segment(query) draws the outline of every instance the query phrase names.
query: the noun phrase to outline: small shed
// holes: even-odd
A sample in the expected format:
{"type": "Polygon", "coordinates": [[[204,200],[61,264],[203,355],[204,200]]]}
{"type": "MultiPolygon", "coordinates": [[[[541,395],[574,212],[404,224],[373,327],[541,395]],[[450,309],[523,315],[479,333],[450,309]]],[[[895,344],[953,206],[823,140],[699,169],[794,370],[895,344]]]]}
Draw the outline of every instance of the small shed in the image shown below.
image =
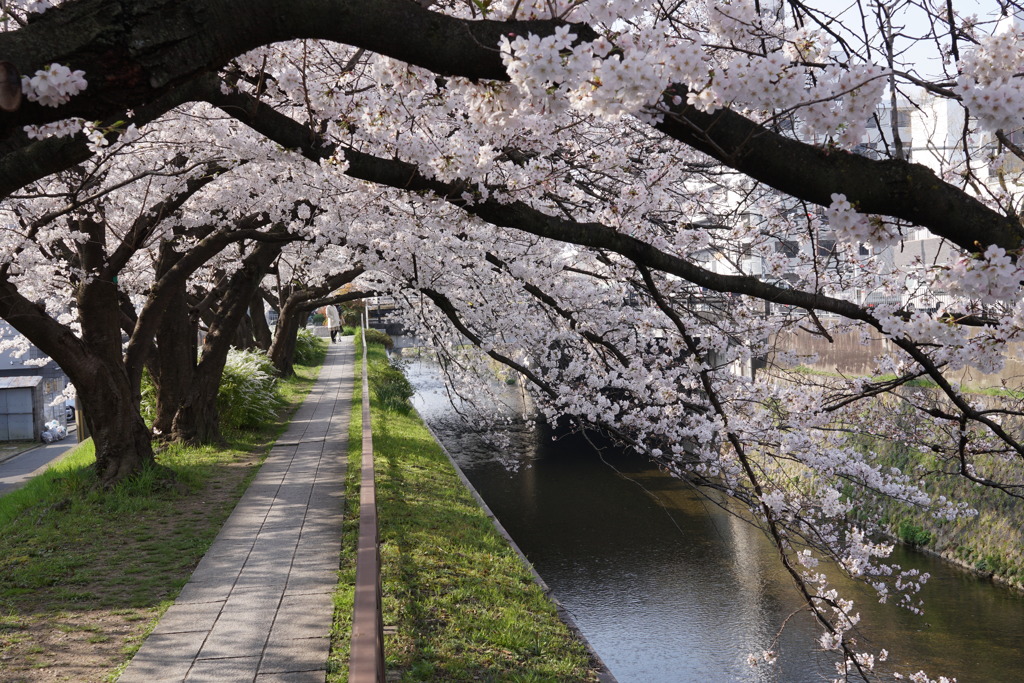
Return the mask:
{"type": "Polygon", "coordinates": [[[43,428],[43,407],[42,376],[13,376],[9,377],[0,377],[0,441],[25,440],[38,441],[43,428]]]}

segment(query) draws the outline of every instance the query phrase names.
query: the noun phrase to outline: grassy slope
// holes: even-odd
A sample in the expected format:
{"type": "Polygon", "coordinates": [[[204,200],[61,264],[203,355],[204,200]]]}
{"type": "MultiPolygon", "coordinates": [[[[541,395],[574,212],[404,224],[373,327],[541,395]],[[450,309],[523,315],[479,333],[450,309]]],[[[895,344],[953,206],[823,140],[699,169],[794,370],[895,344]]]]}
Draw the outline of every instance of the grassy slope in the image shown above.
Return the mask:
{"type": "MultiPolygon", "coordinates": [[[[965,503],[979,512],[977,516],[951,520],[940,519],[910,507],[891,503],[883,506],[884,520],[893,535],[908,543],[939,554],[956,563],[984,574],[989,574],[1024,589],[1024,502],[994,489],[976,485],[958,476],[942,477],[931,477],[925,488],[932,497],[944,496],[949,500],[965,503]]],[[[896,465],[908,472],[931,472],[950,469],[948,463],[940,463],[931,453],[901,444],[876,442],[873,446],[875,456],[884,464],[896,465]]],[[[1006,481],[1019,480],[1020,474],[1015,463],[992,461],[978,458],[979,468],[994,479],[1006,481]]]]}
{"type": "MultiPolygon", "coordinates": [[[[589,681],[597,679],[585,649],[558,618],[554,607],[460,481],[447,458],[416,415],[382,410],[375,399],[372,406],[382,544],[385,622],[396,631],[385,640],[388,671],[406,681],[589,681]]],[[[343,558],[353,558],[357,523],[357,488],[361,439],[360,388],[357,380],[349,440],[348,510],[343,558]]],[[[345,681],[354,567],[343,562],[329,683],[345,681]]],[[[370,346],[370,374],[388,362],[381,346],[370,346]]]]}
{"type": "MultiPolygon", "coordinates": [[[[882,521],[889,533],[903,542],[937,554],[961,566],[999,579],[1019,588],[1024,588],[1024,501],[988,487],[979,486],[955,474],[955,464],[941,462],[930,452],[901,443],[863,437],[862,449],[883,465],[898,467],[910,475],[951,471],[948,477],[928,476],[925,491],[933,497],[944,496],[955,503],[964,503],[978,511],[978,515],[949,521],[905,505],[883,500],[869,507],[882,513],[882,521]]],[[[976,461],[980,471],[993,480],[1024,485],[1018,461],[1006,462],[978,457],[976,461]]],[[[997,401],[1001,399],[1020,400],[1022,391],[993,388],[972,390],[965,387],[967,393],[997,401]]],[[[934,389],[936,385],[928,379],[920,378],[907,383],[908,388],[934,389]]],[[[839,375],[800,366],[795,371],[824,376],[839,375]]],[[[872,378],[877,381],[894,380],[896,375],[883,375],[872,378]]],[[[894,400],[893,410],[906,412],[906,408],[894,400]]],[[[1020,429],[1019,423],[1007,422],[1011,431],[1020,429]]],[[[869,501],[875,497],[869,494],[857,493],[869,501]]],[[[907,419],[915,419],[909,412],[907,419]]]]}
{"type": "Polygon", "coordinates": [[[258,431],[228,433],[229,445],[223,448],[169,448],[158,454],[158,462],[176,473],[177,482],[170,484],[153,470],[122,484],[110,493],[96,491],[87,468],[94,458],[90,442],[20,490],[0,498],[0,680],[52,680],[97,681],[109,679],[111,670],[125,662],[185,582],[258,468],[258,464],[315,381],[319,368],[296,368],[301,375],[283,386],[289,405],[281,411],[281,420],[258,431]]]}

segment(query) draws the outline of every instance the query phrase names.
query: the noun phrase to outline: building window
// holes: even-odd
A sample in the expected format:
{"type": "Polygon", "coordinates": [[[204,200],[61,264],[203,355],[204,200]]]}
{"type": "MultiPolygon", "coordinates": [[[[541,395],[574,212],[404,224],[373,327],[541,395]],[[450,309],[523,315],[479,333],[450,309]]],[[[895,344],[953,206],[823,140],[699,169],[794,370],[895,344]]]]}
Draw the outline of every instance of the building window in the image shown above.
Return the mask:
{"type": "Polygon", "coordinates": [[[786,240],[780,240],[776,242],[775,249],[777,253],[783,253],[789,258],[795,258],[799,252],[799,247],[798,242],[786,240]]]}

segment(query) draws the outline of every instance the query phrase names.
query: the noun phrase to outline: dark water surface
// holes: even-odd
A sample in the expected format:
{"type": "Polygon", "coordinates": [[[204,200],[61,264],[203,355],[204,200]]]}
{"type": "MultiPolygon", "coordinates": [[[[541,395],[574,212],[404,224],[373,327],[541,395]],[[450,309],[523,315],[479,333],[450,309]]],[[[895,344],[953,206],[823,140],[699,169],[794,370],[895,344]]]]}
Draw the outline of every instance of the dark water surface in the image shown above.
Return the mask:
{"type": "MultiPolygon", "coordinates": [[[[411,361],[406,369],[417,391],[414,403],[450,452],[621,683],[749,681],[814,682],[831,679],[834,671],[830,657],[815,650],[816,627],[800,609],[799,595],[781,569],[774,548],[759,531],[640,458],[609,450],[598,453],[581,437],[552,440],[548,434],[516,424],[507,429],[510,445],[497,447],[457,419],[432,362],[411,361]],[[750,667],[747,654],[773,649],[780,656],[776,667],[750,667]],[[511,470],[502,461],[519,465],[511,470]]],[[[1024,682],[1024,596],[967,574],[925,555],[897,551],[897,561],[930,573],[933,577],[925,588],[926,612],[922,617],[892,606],[878,604],[873,592],[857,586],[853,596],[867,626],[863,639],[888,650],[897,669],[906,675],[923,668],[932,676],[956,676],[960,682],[1024,682]]],[[[516,413],[515,392],[510,389],[509,415],[516,413]]]]}

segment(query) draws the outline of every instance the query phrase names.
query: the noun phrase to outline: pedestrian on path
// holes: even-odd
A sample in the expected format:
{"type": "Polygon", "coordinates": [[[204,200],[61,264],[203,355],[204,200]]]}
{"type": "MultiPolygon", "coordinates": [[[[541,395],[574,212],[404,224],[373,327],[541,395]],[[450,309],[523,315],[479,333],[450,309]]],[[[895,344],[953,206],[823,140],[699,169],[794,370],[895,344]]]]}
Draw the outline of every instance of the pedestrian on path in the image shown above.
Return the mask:
{"type": "Polygon", "coordinates": [[[339,313],[336,306],[332,305],[328,305],[326,308],[326,315],[332,343],[337,342],[337,336],[341,328],[341,321],[339,313]]]}

